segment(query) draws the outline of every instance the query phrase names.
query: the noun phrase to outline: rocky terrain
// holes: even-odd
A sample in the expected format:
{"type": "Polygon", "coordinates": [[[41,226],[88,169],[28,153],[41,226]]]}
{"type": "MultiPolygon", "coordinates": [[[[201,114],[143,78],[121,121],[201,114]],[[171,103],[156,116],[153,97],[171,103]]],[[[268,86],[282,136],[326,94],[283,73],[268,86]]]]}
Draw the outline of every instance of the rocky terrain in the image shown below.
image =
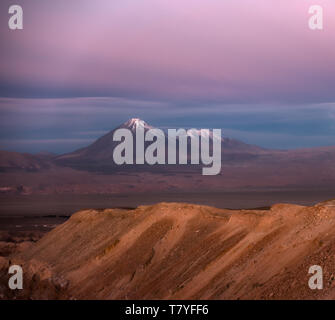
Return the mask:
{"type": "Polygon", "coordinates": [[[141,206],[134,210],[114,209],[83,210],[71,216],[69,220],[55,228],[38,241],[21,245],[20,249],[0,258],[1,274],[1,297],[8,299],[198,299],[326,299],[335,298],[335,201],[328,201],[309,207],[287,204],[277,204],[266,210],[230,210],[180,203],[161,203],[151,206],[141,206]],[[8,264],[22,264],[24,272],[24,291],[9,291],[6,287],[8,264]],[[309,267],[316,264],[322,266],[324,273],[324,289],[313,291],[308,287],[309,267]]]}

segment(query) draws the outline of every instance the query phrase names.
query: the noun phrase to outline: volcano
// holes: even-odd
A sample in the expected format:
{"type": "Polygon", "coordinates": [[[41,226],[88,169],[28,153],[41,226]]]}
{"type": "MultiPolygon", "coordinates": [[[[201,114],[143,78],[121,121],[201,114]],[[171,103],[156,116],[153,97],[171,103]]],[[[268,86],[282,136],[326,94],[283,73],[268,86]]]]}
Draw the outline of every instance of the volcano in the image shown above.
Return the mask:
{"type": "MultiPolygon", "coordinates": [[[[209,191],[218,192],[236,190],[243,191],[278,190],[282,191],[293,190],[323,191],[334,190],[335,186],[335,146],[320,147],[306,149],[282,150],[266,149],[223,136],[221,143],[221,171],[219,175],[203,178],[202,173],[203,165],[183,165],[179,164],[169,165],[162,164],[158,165],[139,164],[135,165],[117,165],[113,158],[114,149],[121,142],[113,141],[113,136],[116,129],[125,128],[136,134],[136,128],[142,127],[145,132],[155,127],[136,117],[127,121],[86,147],[72,152],[54,157],[50,154],[45,157],[0,151],[0,163],[1,185],[2,190],[16,190],[22,186],[28,193],[67,193],[82,194],[142,192],[161,192],[165,191],[174,192],[209,191]]],[[[193,134],[202,134],[200,129],[193,134]]]]}
{"type": "Polygon", "coordinates": [[[95,142],[88,146],[67,154],[62,155],[56,158],[56,161],[64,163],[71,163],[82,162],[93,163],[91,162],[99,163],[103,163],[107,164],[113,162],[113,151],[115,147],[120,143],[113,140],[113,136],[115,131],[122,128],[131,130],[136,135],[136,128],[139,126],[143,127],[145,132],[153,128],[143,121],[137,118],[133,118],[124,123],[98,139],[95,142]]]}
{"type": "MultiPolygon", "coordinates": [[[[72,167],[79,169],[93,169],[94,171],[125,170],[124,166],[121,168],[113,163],[113,153],[114,149],[120,142],[112,140],[116,129],[129,129],[136,137],[136,129],[140,127],[143,128],[145,134],[148,130],[156,128],[138,118],[132,118],[98,139],[89,146],[79,149],[73,152],[59,156],[54,160],[59,164],[72,167]]],[[[234,139],[220,137],[222,145],[223,156],[226,160],[239,158],[240,159],[254,157],[258,154],[264,152],[264,149],[257,146],[250,145],[234,139]]],[[[144,169],[146,172],[150,166],[150,170],[156,170],[153,166],[142,165],[144,166],[136,166],[136,171],[144,169]]],[[[190,136],[199,135],[200,137],[203,133],[199,130],[193,130],[193,132],[187,134],[190,136]]],[[[163,166],[160,166],[159,170],[168,169],[163,166]]],[[[209,139],[217,138],[210,135],[209,139]]],[[[188,168],[195,167],[190,165],[189,164],[188,168]]],[[[131,169],[129,165],[127,169],[131,169]]],[[[186,169],[184,165],[182,169],[186,169]]]]}
{"type": "MultiPolygon", "coordinates": [[[[62,155],[54,159],[56,163],[62,166],[66,166],[81,170],[108,173],[113,173],[121,171],[145,171],[150,170],[148,165],[138,165],[135,169],[132,165],[119,166],[114,163],[113,154],[115,147],[121,142],[117,141],[113,141],[114,132],[119,129],[127,129],[131,131],[134,137],[136,136],[136,129],[140,127],[144,130],[144,134],[149,130],[155,128],[138,118],[132,118],[104,135],[88,146],[77,150],[73,152],[62,155]]],[[[134,149],[134,156],[136,153],[134,149]]]]}

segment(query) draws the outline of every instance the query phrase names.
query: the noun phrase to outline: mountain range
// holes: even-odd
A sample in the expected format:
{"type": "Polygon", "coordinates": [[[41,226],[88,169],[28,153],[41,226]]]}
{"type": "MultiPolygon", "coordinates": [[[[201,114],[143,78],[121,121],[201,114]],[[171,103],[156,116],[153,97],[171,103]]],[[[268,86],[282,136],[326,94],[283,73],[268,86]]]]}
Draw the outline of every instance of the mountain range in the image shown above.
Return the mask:
{"type": "MultiPolygon", "coordinates": [[[[174,171],[178,172],[197,168],[197,166],[160,166],[158,167],[145,165],[133,167],[127,166],[120,167],[115,165],[113,159],[113,150],[120,143],[113,141],[114,132],[118,129],[129,129],[136,137],[136,129],[139,127],[143,128],[145,133],[149,130],[155,128],[140,119],[136,118],[132,118],[118,127],[100,138],[90,145],[70,153],[58,156],[54,159],[58,164],[72,167],[78,169],[82,169],[108,172],[113,171],[135,170],[136,171],[174,171]]],[[[221,139],[222,149],[222,156],[224,160],[240,160],[247,159],[256,155],[264,153],[265,150],[257,146],[250,145],[234,139],[218,137],[221,139]]],[[[191,134],[201,136],[201,130],[194,130],[191,134]]],[[[188,141],[188,151],[190,154],[190,141],[188,141]]],[[[145,146],[151,144],[151,142],[146,142],[145,146]]],[[[213,137],[210,132],[210,141],[213,137]]],[[[134,155],[136,152],[134,146],[134,155]]],[[[178,149],[178,142],[177,144],[177,151],[178,149]]]]}
{"type": "Polygon", "coordinates": [[[1,177],[0,190],[17,190],[18,186],[24,186],[24,192],[33,193],[110,193],[148,191],[181,191],[185,192],[196,190],[216,191],[242,189],[246,190],[293,189],[319,189],[335,190],[335,146],[289,150],[281,150],[267,149],[245,143],[241,141],[225,137],[221,139],[222,155],[222,170],[219,176],[207,177],[201,176],[201,165],[116,165],[113,160],[113,151],[118,142],[113,142],[113,135],[116,129],[126,128],[135,133],[137,126],[142,126],[145,131],[154,128],[142,120],[134,118],[129,120],[100,138],[88,146],[63,155],[55,155],[44,152],[34,155],[23,153],[0,151],[0,173],[1,177]]]}

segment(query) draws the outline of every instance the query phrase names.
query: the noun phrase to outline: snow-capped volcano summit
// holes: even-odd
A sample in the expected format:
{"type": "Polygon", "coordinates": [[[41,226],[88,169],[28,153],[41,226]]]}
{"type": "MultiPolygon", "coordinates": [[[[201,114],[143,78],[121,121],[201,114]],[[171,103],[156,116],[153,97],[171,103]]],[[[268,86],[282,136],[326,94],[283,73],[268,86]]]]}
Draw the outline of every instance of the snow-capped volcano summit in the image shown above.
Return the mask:
{"type": "Polygon", "coordinates": [[[148,130],[151,129],[153,129],[153,127],[147,124],[145,121],[138,118],[132,118],[130,119],[124,123],[121,127],[129,129],[133,131],[136,131],[137,128],[141,127],[148,130]]]}

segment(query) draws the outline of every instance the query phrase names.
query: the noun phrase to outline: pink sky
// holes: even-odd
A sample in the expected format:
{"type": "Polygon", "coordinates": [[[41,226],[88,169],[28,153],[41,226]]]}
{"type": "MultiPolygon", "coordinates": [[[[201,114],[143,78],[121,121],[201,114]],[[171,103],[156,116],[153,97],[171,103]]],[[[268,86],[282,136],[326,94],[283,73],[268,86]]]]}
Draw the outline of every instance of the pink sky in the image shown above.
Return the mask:
{"type": "Polygon", "coordinates": [[[334,116],[335,112],[335,0],[93,0],[16,0],[16,4],[22,5],[24,12],[24,31],[12,31],[8,29],[8,9],[13,0],[0,0],[0,149],[31,151],[43,150],[50,144],[50,151],[65,152],[85,145],[99,136],[98,132],[110,130],[130,118],[139,116],[155,126],[176,127],[222,128],[226,134],[250,143],[272,148],[289,148],[328,145],[334,144],[335,132],[334,116]],[[308,28],[309,6],[318,4],[324,8],[324,31],[313,31],[308,28]]]}
{"type": "MultiPolygon", "coordinates": [[[[36,0],[33,4],[29,1],[18,1],[24,8],[24,31],[12,32],[1,26],[1,37],[6,44],[1,54],[1,83],[25,87],[29,90],[56,90],[61,95],[63,89],[74,93],[83,91],[90,95],[127,95],[179,99],[221,99],[230,101],[259,100],[321,100],[328,101],[333,99],[332,88],[335,81],[335,4],[333,0],[224,0],[177,0],[135,0],[64,1],[36,0]],[[324,31],[311,31],[308,27],[308,7],[313,4],[323,5],[324,11],[324,31]]],[[[1,3],[1,16],[7,15],[8,0],[1,3]]]]}

